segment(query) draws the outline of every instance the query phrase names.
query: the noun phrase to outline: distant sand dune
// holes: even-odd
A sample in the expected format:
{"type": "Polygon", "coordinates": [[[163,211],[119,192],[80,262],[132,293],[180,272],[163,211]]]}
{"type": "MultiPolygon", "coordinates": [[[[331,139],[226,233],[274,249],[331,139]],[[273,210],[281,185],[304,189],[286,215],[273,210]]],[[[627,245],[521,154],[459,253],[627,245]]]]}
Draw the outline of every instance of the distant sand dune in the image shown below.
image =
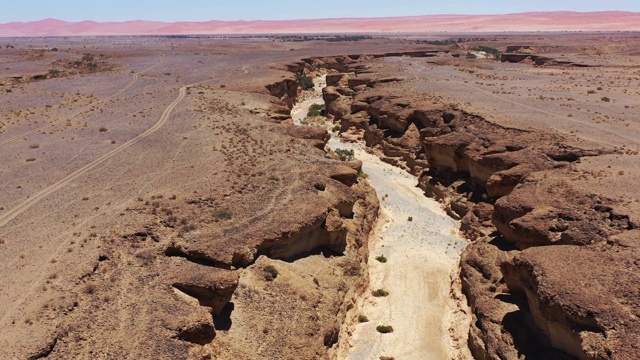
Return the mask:
{"type": "Polygon", "coordinates": [[[332,33],[355,32],[473,32],[532,31],[621,31],[640,30],[640,13],[616,11],[606,12],[536,12],[500,15],[434,15],[403,17],[323,19],[271,21],[221,21],[165,23],[161,22],[145,21],[110,22],[100,23],[92,21],[72,22],[50,19],[33,22],[14,22],[0,25],[0,36],[112,35],[195,34],[245,34],[268,33],[332,33]]]}

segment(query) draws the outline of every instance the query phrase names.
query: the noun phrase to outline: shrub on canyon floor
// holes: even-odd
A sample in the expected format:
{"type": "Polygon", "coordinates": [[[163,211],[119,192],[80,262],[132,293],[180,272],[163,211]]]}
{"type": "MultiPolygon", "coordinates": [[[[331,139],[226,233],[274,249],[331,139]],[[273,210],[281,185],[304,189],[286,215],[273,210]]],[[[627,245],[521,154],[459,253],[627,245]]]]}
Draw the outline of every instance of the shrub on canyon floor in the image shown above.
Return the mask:
{"type": "Polygon", "coordinates": [[[300,75],[302,76],[298,76],[298,82],[299,82],[302,89],[304,90],[308,90],[314,88],[314,86],[315,86],[312,78],[308,76],[300,75]]]}
{"type": "Polygon", "coordinates": [[[368,317],[364,315],[360,315],[358,316],[358,320],[360,323],[364,323],[369,321],[368,317]]]}
{"type": "Polygon", "coordinates": [[[382,263],[386,263],[387,262],[387,258],[383,255],[381,255],[376,257],[376,260],[382,263]]]}
{"type": "Polygon", "coordinates": [[[386,333],[390,333],[394,331],[393,327],[390,325],[380,325],[376,327],[376,329],[377,331],[384,334],[386,333]]]}
{"type": "Polygon", "coordinates": [[[385,297],[389,295],[389,294],[390,293],[383,289],[377,289],[372,292],[372,295],[375,297],[385,297]]]}
{"type": "Polygon", "coordinates": [[[350,150],[338,148],[334,150],[334,152],[338,157],[341,161],[349,161],[353,160],[354,156],[354,152],[353,149],[348,149],[350,150]]]}
{"type": "Polygon", "coordinates": [[[310,117],[322,116],[324,112],[325,108],[326,107],[322,104],[312,104],[309,109],[307,116],[310,117]]]}

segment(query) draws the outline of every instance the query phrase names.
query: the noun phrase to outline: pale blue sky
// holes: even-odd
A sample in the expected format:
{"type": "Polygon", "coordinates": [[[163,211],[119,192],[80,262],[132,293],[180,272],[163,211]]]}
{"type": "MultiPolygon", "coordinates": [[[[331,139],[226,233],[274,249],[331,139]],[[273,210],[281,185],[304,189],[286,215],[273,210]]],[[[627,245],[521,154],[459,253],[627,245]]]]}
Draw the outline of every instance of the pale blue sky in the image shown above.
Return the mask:
{"type": "Polygon", "coordinates": [[[315,0],[189,0],[21,0],[0,0],[0,23],[16,21],[32,21],[48,18],[54,18],[70,21],[92,20],[101,21],[151,20],[166,21],[246,20],[300,19],[307,18],[350,17],[369,17],[444,14],[498,14],[519,12],[568,10],[577,11],[621,10],[640,12],[640,0],[483,0],[315,0]]]}

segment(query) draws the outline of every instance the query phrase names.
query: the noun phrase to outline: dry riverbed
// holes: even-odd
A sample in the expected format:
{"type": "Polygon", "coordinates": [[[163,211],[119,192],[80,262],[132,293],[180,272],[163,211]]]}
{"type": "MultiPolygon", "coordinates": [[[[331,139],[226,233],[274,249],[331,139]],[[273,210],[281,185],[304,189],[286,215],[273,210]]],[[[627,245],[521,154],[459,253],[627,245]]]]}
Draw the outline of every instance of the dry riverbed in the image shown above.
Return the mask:
{"type": "MultiPolygon", "coordinates": [[[[354,151],[355,158],[363,161],[363,170],[368,176],[368,180],[375,189],[381,202],[381,215],[370,243],[369,269],[370,279],[369,289],[358,300],[358,305],[351,314],[356,321],[344,325],[341,335],[349,337],[341,339],[337,354],[340,359],[376,359],[386,356],[398,359],[438,359],[471,357],[466,349],[466,337],[469,321],[467,317],[466,303],[457,296],[458,266],[460,255],[467,243],[457,232],[459,225],[442,210],[439,203],[426,197],[417,186],[417,178],[398,168],[383,162],[376,156],[366,152],[362,144],[342,143],[335,135],[328,144],[331,149],[349,149],[354,151]],[[384,334],[377,331],[380,325],[393,327],[393,332],[384,334]],[[379,289],[389,292],[387,296],[374,296],[373,292],[379,289]]],[[[298,104],[292,112],[295,123],[299,125],[312,103],[322,103],[322,98],[310,98],[298,104]]]]}

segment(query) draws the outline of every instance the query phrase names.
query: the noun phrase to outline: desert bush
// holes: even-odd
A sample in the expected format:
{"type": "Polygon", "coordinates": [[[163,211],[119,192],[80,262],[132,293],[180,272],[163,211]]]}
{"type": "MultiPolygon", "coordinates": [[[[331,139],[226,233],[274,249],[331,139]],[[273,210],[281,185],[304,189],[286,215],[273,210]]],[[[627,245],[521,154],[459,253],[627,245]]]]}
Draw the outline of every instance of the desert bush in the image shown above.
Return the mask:
{"type": "Polygon", "coordinates": [[[109,130],[105,127],[100,127],[99,130],[99,132],[106,132],[109,130]]]}
{"type": "Polygon", "coordinates": [[[197,225],[193,224],[186,224],[181,228],[181,232],[179,232],[183,235],[190,232],[194,231],[197,229],[197,225]]]}
{"type": "Polygon", "coordinates": [[[360,323],[364,323],[369,321],[368,317],[364,315],[360,315],[358,316],[358,320],[360,323]]]}
{"type": "Polygon", "coordinates": [[[349,161],[353,160],[354,156],[354,153],[353,149],[348,149],[350,150],[337,148],[334,152],[338,157],[341,161],[349,161]]]}
{"type": "Polygon", "coordinates": [[[383,289],[377,289],[372,292],[372,295],[375,297],[385,297],[389,295],[389,294],[390,293],[383,289]]]}
{"type": "Polygon", "coordinates": [[[336,132],[340,130],[341,128],[341,126],[340,125],[336,125],[332,128],[332,132],[336,132]]]}
{"type": "Polygon", "coordinates": [[[410,222],[413,221],[413,217],[412,216],[408,216],[408,219],[406,219],[410,222]]]}
{"type": "Polygon", "coordinates": [[[267,265],[263,270],[265,273],[265,279],[268,281],[273,281],[279,274],[279,273],[275,267],[271,265],[267,265]]]}
{"type": "Polygon", "coordinates": [[[476,55],[470,52],[467,52],[466,54],[466,58],[469,59],[476,59],[477,57],[476,55]]]}
{"type": "Polygon", "coordinates": [[[381,255],[376,257],[376,260],[382,263],[386,263],[387,262],[387,258],[383,255],[381,255]]]}
{"type": "Polygon", "coordinates": [[[376,329],[377,331],[384,334],[393,332],[394,330],[392,326],[390,325],[380,325],[376,327],[376,329]]]}
{"type": "Polygon", "coordinates": [[[587,93],[590,94],[594,94],[597,92],[594,90],[588,90],[587,93]]]}
{"type": "Polygon", "coordinates": [[[227,219],[231,219],[233,215],[233,213],[228,209],[219,209],[217,210],[212,213],[213,217],[220,220],[227,219]]]}
{"type": "Polygon", "coordinates": [[[300,75],[302,76],[298,76],[298,82],[299,82],[302,89],[304,90],[308,90],[314,88],[314,86],[315,86],[312,78],[308,76],[300,75]]]}
{"type": "Polygon", "coordinates": [[[93,294],[96,292],[97,286],[93,283],[89,283],[87,284],[86,284],[83,290],[84,293],[87,294],[93,294]]]}
{"type": "Polygon", "coordinates": [[[308,113],[307,114],[308,117],[322,116],[324,112],[325,108],[326,107],[322,104],[312,104],[309,109],[308,113]]]}
{"type": "Polygon", "coordinates": [[[602,96],[601,101],[606,102],[610,102],[610,98],[608,97],[603,97],[602,96]]]}

